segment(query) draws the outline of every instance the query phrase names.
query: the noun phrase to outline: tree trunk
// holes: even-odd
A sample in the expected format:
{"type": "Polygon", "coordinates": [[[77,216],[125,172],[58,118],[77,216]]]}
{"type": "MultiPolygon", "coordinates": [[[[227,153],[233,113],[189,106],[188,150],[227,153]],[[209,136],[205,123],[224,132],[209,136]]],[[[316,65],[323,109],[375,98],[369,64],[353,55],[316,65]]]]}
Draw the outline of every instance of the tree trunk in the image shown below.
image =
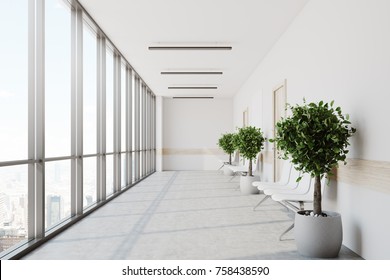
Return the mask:
{"type": "Polygon", "coordinates": [[[229,165],[233,164],[231,162],[232,154],[230,152],[229,157],[229,165]]]}
{"type": "Polygon", "coordinates": [[[252,161],[253,160],[249,159],[249,163],[248,174],[250,176],[252,176],[252,161]]]}
{"type": "Polygon", "coordinates": [[[314,214],[318,214],[318,215],[322,214],[322,205],[321,199],[322,201],[321,188],[321,180],[320,176],[316,176],[315,178],[314,189],[314,195],[313,206],[313,210],[314,214]]]}

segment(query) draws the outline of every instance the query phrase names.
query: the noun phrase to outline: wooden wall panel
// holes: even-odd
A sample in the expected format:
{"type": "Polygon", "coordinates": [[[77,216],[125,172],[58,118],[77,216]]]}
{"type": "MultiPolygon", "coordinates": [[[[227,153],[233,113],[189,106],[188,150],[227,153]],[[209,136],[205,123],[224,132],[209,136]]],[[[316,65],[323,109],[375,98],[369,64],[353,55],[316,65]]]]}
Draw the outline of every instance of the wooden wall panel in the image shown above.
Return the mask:
{"type": "MultiPolygon", "coordinates": [[[[390,193],[390,162],[369,160],[350,158],[347,161],[347,165],[340,164],[339,168],[333,172],[335,176],[334,177],[335,180],[352,185],[356,185],[374,190],[383,192],[390,193]]],[[[263,164],[273,164],[273,151],[263,151],[263,164]]]]}
{"type": "Polygon", "coordinates": [[[358,159],[354,159],[350,158],[352,159],[347,159],[347,165],[340,164],[340,166],[337,170],[336,175],[336,179],[341,182],[347,183],[353,185],[357,185],[372,189],[379,191],[390,193],[390,162],[377,161],[358,159]]]}
{"type": "Polygon", "coordinates": [[[214,148],[187,148],[189,149],[183,148],[166,148],[162,149],[162,155],[214,155],[218,156],[223,155],[225,154],[220,149],[214,148]]]}

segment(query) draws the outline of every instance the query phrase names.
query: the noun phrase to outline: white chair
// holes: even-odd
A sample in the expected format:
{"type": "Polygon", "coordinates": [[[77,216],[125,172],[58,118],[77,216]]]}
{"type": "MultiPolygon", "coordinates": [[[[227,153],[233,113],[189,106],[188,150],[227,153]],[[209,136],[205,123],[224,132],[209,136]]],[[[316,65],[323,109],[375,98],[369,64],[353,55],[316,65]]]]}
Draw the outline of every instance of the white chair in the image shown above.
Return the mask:
{"type": "MultiPolygon", "coordinates": [[[[291,163],[286,161],[283,165],[282,174],[280,180],[276,182],[268,182],[256,181],[252,183],[253,186],[258,188],[260,191],[264,191],[264,189],[271,188],[276,188],[274,189],[282,188],[286,188],[290,181],[292,182],[292,180],[298,178],[299,174],[293,167],[291,163]],[[296,177],[291,173],[297,173],[296,177]],[[294,170],[295,172],[292,171],[294,170]]],[[[259,201],[257,205],[253,207],[253,211],[254,210],[270,197],[269,195],[265,195],[263,199],[259,201]]]]}
{"type": "MultiPolygon", "coordinates": [[[[315,180],[310,177],[310,182],[308,188],[306,188],[306,191],[298,193],[296,192],[279,192],[273,193],[271,197],[273,200],[282,204],[289,209],[293,211],[294,215],[298,211],[305,210],[304,203],[313,203],[314,191],[314,184],[315,180]],[[299,206],[294,205],[293,203],[298,203],[299,206]]],[[[282,241],[282,237],[287,233],[294,228],[294,222],[280,235],[279,240],[282,241]]],[[[325,182],[326,181],[324,176],[321,181],[321,192],[323,195],[325,182]]],[[[294,219],[294,216],[290,217],[294,219]]],[[[304,187],[301,189],[305,189],[304,187]]]]}
{"type": "MultiPolygon", "coordinates": [[[[233,159],[231,165],[234,166],[239,165],[240,155],[239,157],[239,152],[237,151],[236,150],[233,154],[233,159]]],[[[219,161],[222,165],[221,166],[218,170],[222,169],[225,165],[230,165],[228,161],[223,160],[219,160],[219,161]]]]}
{"type": "MultiPolygon", "coordinates": [[[[310,181],[309,186],[308,188],[301,188],[305,191],[295,192],[286,192],[288,191],[282,192],[276,192],[273,194],[271,196],[274,201],[283,203],[284,204],[288,207],[296,211],[305,210],[304,208],[304,204],[307,203],[311,203],[313,202],[314,190],[314,184],[315,180],[311,178],[309,175],[305,174],[305,176],[310,177],[310,181]],[[299,206],[296,206],[291,203],[299,203],[299,206]]],[[[321,192],[323,193],[325,182],[326,184],[325,175],[321,180],[321,192]]]]}
{"type": "MultiPolygon", "coordinates": [[[[248,172],[249,168],[249,160],[246,160],[244,165],[236,165],[238,166],[229,165],[229,169],[232,170],[233,174],[232,179],[231,177],[230,181],[234,179],[239,174],[248,172]]],[[[256,158],[254,163],[252,163],[252,170],[253,174],[260,174],[260,173],[261,153],[259,153],[256,158]]]]}
{"type": "Polygon", "coordinates": [[[239,151],[235,151],[234,153],[233,160],[231,165],[235,166],[238,165],[239,165],[240,158],[240,154],[239,151]]]}
{"type": "Polygon", "coordinates": [[[263,190],[264,194],[271,196],[278,194],[301,194],[305,193],[309,190],[312,179],[310,175],[306,173],[302,175],[301,176],[301,180],[297,183],[296,180],[292,181],[287,185],[285,186],[281,186],[277,188],[266,188],[263,190]]]}

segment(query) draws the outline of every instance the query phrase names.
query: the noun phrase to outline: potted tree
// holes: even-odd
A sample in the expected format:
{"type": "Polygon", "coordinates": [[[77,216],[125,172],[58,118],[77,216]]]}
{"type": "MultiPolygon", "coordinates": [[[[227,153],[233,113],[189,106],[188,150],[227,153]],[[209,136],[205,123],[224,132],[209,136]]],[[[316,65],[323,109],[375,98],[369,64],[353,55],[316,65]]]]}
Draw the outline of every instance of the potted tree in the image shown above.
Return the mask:
{"type": "Polygon", "coordinates": [[[349,143],[349,139],[357,129],[350,126],[349,115],[343,115],[340,107],[334,108],[334,101],[329,103],[321,102],[307,104],[305,100],[303,105],[290,106],[292,114],[276,124],[276,137],[272,141],[276,142],[276,147],[281,150],[285,159],[290,158],[296,169],[311,175],[314,181],[313,211],[299,211],[295,217],[295,227],[294,232],[298,250],[303,255],[313,257],[336,257],[340,250],[342,242],[342,227],[340,214],[333,212],[322,212],[322,206],[321,179],[327,174],[331,174],[332,170],[338,167],[339,162],[346,164],[347,147],[349,143]]]}
{"type": "Polygon", "coordinates": [[[218,145],[225,153],[229,154],[229,160],[228,162],[224,162],[224,166],[223,170],[225,175],[231,176],[233,175],[233,171],[228,168],[227,164],[230,165],[232,164],[232,154],[235,150],[234,140],[235,134],[233,133],[225,133],[220,137],[218,141],[218,145]]]}
{"type": "Polygon", "coordinates": [[[258,189],[252,186],[252,182],[259,180],[258,176],[253,176],[253,170],[252,166],[253,162],[257,155],[263,148],[265,139],[262,132],[260,128],[249,126],[247,127],[239,128],[236,138],[234,140],[236,148],[237,148],[242,156],[249,161],[248,166],[248,171],[240,177],[240,189],[242,193],[247,194],[254,194],[258,193],[258,189]]]}

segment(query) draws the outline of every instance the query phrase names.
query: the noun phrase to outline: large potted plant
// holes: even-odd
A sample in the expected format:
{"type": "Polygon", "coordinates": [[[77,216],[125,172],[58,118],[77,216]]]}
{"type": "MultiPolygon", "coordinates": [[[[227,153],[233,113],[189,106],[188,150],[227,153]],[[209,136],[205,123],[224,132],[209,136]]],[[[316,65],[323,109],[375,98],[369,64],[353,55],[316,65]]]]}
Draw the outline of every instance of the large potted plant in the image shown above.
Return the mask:
{"type": "Polygon", "coordinates": [[[236,147],[242,156],[249,161],[248,166],[248,171],[240,177],[240,189],[243,194],[254,194],[258,193],[258,189],[252,186],[253,181],[260,180],[259,176],[254,176],[252,167],[253,161],[261,150],[263,149],[265,139],[262,132],[260,128],[250,126],[246,127],[240,128],[234,140],[236,147]]]}
{"type": "Polygon", "coordinates": [[[307,104],[305,100],[303,105],[290,106],[292,114],[276,124],[276,136],[274,140],[277,148],[282,151],[284,158],[290,158],[296,169],[311,175],[314,181],[313,211],[299,211],[295,217],[295,227],[294,231],[299,253],[306,256],[315,257],[336,257],[340,250],[342,242],[342,227],[340,214],[333,212],[323,212],[322,207],[321,179],[327,174],[331,174],[332,170],[338,167],[339,162],[346,164],[347,147],[349,143],[349,139],[357,129],[350,126],[349,115],[343,115],[340,107],[334,108],[334,101],[329,103],[321,102],[307,104]]]}
{"type": "Polygon", "coordinates": [[[225,153],[229,154],[229,161],[224,163],[225,164],[223,168],[224,174],[230,176],[234,175],[233,174],[233,172],[227,165],[227,164],[230,165],[232,164],[232,154],[235,150],[234,140],[235,134],[233,133],[225,133],[220,137],[218,141],[218,145],[225,153]]]}

